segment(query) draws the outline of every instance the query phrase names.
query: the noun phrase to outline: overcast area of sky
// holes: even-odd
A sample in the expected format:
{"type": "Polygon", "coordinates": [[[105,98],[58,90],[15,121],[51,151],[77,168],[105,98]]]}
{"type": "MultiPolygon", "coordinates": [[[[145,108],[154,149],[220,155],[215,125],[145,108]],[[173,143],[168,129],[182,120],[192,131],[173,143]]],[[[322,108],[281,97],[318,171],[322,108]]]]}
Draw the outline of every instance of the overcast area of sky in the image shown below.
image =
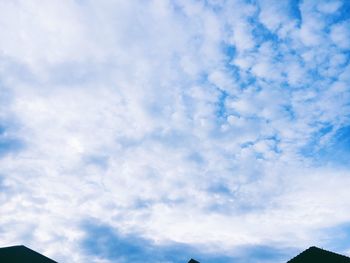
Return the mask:
{"type": "Polygon", "coordinates": [[[23,244],[61,262],[85,263],[186,262],[191,256],[203,262],[246,262],[281,263],[312,245],[350,255],[350,64],[350,1],[205,0],[1,0],[0,5],[0,246],[23,244]]]}

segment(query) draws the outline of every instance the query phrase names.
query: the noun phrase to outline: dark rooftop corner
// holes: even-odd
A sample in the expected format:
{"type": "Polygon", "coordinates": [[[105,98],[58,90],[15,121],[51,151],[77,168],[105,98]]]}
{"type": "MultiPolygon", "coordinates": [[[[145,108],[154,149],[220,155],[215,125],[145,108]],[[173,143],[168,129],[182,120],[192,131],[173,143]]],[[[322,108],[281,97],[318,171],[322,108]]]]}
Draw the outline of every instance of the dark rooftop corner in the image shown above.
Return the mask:
{"type": "Polygon", "coordinates": [[[8,247],[0,248],[0,262],[3,263],[57,263],[57,262],[41,254],[22,245],[17,245],[19,246],[12,246],[8,247]]]}
{"type": "MultiPolygon", "coordinates": [[[[57,262],[41,254],[22,245],[18,245],[20,246],[15,246],[0,248],[0,262],[3,263],[57,263],[57,262]]],[[[312,246],[299,254],[286,263],[350,263],[350,258],[346,256],[329,251],[313,246],[312,246]]],[[[201,263],[196,260],[191,258],[187,263],[201,263]]]]}
{"type": "Polygon", "coordinates": [[[341,263],[350,263],[350,258],[346,256],[342,255],[332,252],[313,246],[312,246],[295,257],[287,262],[288,263],[341,263]]]}

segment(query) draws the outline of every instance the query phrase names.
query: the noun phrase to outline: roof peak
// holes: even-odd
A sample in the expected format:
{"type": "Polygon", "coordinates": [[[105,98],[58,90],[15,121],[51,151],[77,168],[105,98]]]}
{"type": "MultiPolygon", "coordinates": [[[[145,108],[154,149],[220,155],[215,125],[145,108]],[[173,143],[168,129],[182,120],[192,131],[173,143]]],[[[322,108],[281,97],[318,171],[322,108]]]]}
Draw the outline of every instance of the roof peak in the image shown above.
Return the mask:
{"type": "Polygon", "coordinates": [[[16,248],[21,247],[27,248],[30,249],[24,245],[14,245],[10,246],[2,247],[0,249],[7,248],[13,248],[18,247],[16,248]]]}
{"type": "Polygon", "coordinates": [[[317,263],[328,262],[339,263],[350,262],[350,258],[344,255],[340,254],[320,248],[315,246],[312,246],[307,249],[303,251],[298,255],[287,262],[287,263],[291,263],[312,262],[319,262],[317,263]]]}
{"type": "Polygon", "coordinates": [[[0,248],[0,261],[3,262],[11,262],[15,263],[22,262],[53,263],[57,262],[53,260],[29,248],[23,245],[14,245],[16,246],[12,246],[0,248]]]}

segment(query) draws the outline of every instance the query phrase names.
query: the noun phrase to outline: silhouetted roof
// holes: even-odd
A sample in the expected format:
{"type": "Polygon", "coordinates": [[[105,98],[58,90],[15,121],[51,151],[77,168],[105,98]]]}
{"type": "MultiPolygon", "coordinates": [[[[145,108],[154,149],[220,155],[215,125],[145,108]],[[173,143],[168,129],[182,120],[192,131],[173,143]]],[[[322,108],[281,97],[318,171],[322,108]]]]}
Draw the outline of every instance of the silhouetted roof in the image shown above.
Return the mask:
{"type": "Polygon", "coordinates": [[[12,246],[10,247],[0,248],[0,262],[3,263],[57,263],[57,262],[46,257],[24,246],[12,246]]]}
{"type": "Polygon", "coordinates": [[[342,255],[318,248],[313,246],[299,254],[299,255],[288,261],[287,263],[350,263],[350,258],[342,255]]]}
{"type": "MultiPolygon", "coordinates": [[[[42,255],[24,246],[14,246],[10,247],[0,248],[0,262],[3,263],[57,263],[57,262],[42,255]]],[[[313,246],[306,250],[287,262],[288,263],[350,263],[350,258],[339,254],[318,248],[313,246]]],[[[201,263],[193,259],[192,259],[187,263],[201,263]]]]}

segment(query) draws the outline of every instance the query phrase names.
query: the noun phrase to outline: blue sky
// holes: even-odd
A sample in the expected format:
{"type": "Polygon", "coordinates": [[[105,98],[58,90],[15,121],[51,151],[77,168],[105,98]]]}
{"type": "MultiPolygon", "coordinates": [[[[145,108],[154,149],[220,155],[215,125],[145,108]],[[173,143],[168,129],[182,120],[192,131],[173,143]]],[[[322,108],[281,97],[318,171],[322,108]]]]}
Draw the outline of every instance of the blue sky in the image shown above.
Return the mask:
{"type": "Polygon", "coordinates": [[[93,0],[0,1],[0,246],[24,244],[61,262],[83,263],[184,262],[192,257],[203,262],[285,262],[301,250],[314,245],[350,255],[350,191],[350,168],[348,162],[350,152],[350,1],[325,1],[151,0],[143,1],[93,0]]]}

